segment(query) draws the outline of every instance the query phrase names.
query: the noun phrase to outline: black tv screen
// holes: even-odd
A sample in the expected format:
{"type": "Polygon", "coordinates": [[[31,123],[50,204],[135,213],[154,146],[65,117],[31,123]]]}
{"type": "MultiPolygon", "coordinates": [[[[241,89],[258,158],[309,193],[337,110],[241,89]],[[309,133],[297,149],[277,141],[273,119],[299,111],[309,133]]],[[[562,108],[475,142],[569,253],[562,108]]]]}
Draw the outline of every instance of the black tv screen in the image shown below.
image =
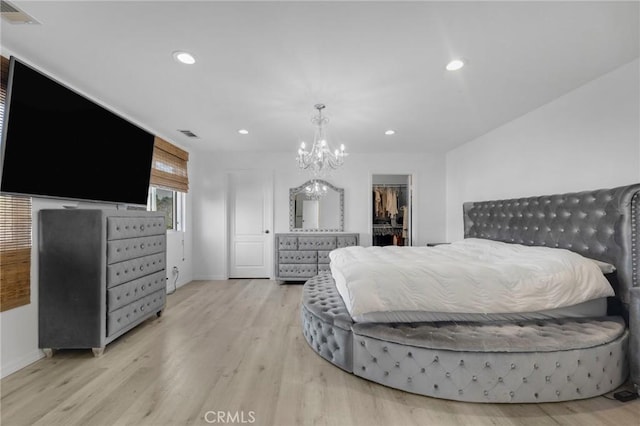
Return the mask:
{"type": "Polygon", "coordinates": [[[155,136],[13,57],[11,57],[3,126],[0,191],[4,193],[91,201],[146,205],[155,136]]]}

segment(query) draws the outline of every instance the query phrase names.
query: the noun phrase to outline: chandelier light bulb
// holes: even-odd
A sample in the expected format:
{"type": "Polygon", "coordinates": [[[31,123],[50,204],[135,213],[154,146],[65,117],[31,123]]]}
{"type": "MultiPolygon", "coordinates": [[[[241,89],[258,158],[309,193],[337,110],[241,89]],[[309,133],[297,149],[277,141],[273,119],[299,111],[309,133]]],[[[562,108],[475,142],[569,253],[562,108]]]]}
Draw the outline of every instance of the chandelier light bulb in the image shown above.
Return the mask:
{"type": "Polygon", "coordinates": [[[303,141],[300,146],[302,147],[300,148],[304,150],[306,146],[305,142],[303,141]]]}

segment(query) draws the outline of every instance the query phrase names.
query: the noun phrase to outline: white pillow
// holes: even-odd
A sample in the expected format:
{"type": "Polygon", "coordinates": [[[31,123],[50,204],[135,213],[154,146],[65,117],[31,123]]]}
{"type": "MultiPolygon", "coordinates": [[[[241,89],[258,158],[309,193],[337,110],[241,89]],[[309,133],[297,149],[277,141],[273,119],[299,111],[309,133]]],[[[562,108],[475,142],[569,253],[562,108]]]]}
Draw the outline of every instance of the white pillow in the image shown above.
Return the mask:
{"type": "Polygon", "coordinates": [[[607,274],[612,273],[616,271],[616,267],[613,265],[609,263],[602,261],[594,259],[588,258],[588,259],[596,264],[600,269],[603,274],[607,274]]]}

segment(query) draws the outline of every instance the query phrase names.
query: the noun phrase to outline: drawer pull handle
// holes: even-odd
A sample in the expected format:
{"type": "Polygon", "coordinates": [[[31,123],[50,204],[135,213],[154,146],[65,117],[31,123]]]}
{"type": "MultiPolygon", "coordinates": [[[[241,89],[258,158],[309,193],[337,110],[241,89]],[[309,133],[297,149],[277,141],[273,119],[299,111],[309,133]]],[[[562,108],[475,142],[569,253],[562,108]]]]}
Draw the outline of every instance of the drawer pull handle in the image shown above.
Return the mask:
{"type": "Polygon", "coordinates": [[[143,271],[144,268],[142,264],[139,269],[141,271],[143,271]]]}
{"type": "Polygon", "coordinates": [[[145,247],[145,244],[143,243],[140,244],[140,248],[142,251],[145,247]]]}
{"type": "Polygon", "coordinates": [[[140,231],[144,231],[144,227],[145,229],[144,225],[140,225],[140,231]]]}

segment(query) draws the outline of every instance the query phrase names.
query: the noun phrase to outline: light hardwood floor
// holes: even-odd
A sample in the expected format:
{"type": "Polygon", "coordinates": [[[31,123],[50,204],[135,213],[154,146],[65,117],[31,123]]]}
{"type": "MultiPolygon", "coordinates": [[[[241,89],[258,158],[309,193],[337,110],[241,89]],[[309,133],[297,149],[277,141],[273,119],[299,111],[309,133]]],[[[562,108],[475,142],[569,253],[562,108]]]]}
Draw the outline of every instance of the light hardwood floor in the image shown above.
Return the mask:
{"type": "Polygon", "coordinates": [[[150,320],[108,345],[102,357],[94,358],[90,350],[59,351],[50,359],[43,359],[0,381],[2,426],[25,425],[195,425],[218,424],[293,425],[571,425],[581,426],[602,425],[623,426],[640,424],[640,400],[624,403],[600,397],[567,403],[509,405],[461,403],[416,395],[388,388],[353,376],[328,363],[309,348],[302,334],[299,317],[301,285],[281,285],[268,280],[193,281],[168,297],[168,306],[162,318],[150,320]]]}

